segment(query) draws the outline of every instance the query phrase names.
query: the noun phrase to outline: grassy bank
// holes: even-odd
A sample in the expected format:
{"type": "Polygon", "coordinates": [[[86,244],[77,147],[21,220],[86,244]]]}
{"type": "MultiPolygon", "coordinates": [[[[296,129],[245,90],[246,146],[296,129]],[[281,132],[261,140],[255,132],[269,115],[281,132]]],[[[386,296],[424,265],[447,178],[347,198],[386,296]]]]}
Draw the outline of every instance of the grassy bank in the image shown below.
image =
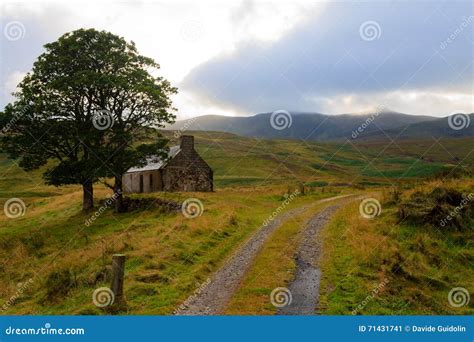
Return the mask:
{"type": "MultiPolygon", "coordinates": [[[[166,212],[156,207],[118,215],[107,209],[88,227],[84,223],[92,215],[82,213],[80,207],[80,191],[75,191],[54,197],[29,199],[25,215],[14,219],[0,217],[0,254],[2,271],[0,277],[0,307],[18,292],[18,283],[27,284],[31,278],[33,282],[5,313],[10,314],[101,314],[106,312],[96,307],[92,301],[92,293],[97,288],[110,285],[109,269],[112,253],[123,253],[127,255],[125,287],[127,306],[121,313],[138,314],[169,314],[182,302],[214,271],[222,264],[233,250],[249,237],[284,200],[287,189],[280,187],[263,187],[254,189],[238,188],[217,191],[213,193],[149,194],[140,197],[162,198],[179,202],[191,197],[197,198],[202,202],[204,210],[201,216],[193,219],[186,218],[179,212],[166,212]]],[[[287,206],[285,210],[335,194],[317,191],[298,197],[287,206]]],[[[99,188],[96,193],[99,205],[109,191],[99,188]]]]}
{"type": "MultiPolygon", "coordinates": [[[[332,221],[324,232],[324,249],[322,263],[321,304],[322,314],[406,315],[419,314],[474,314],[473,303],[458,308],[449,304],[448,295],[451,289],[461,286],[473,294],[474,274],[474,232],[472,227],[463,231],[427,224],[413,224],[399,218],[399,207],[390,197],[373,194],[382,204],[382,214],[372,219],[366,219],[359,214],[359,202],[345,207],[332,221]]],[[[401,201],[408,198],[417,191],[423,191],[425,194],[438,187],[455,188],[465,195],[474,192],[473,180],[458,181],[432,182],[409,190],[401,194],[401,201]]]]}

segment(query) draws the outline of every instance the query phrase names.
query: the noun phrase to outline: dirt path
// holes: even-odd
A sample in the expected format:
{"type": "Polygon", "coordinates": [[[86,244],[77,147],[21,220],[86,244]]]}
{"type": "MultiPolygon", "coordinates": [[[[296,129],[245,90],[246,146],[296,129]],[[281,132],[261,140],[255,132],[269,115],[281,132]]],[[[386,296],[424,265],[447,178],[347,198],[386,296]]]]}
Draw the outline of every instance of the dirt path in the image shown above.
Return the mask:
{"type": "MultiPolygon", "coordinates": [[[[200,288],[184,302],[176,312],[177,315],[216,315],[223,311],[225,307],[238,287],[243,277],[250,267],[253,260],[272,233],[284,222],[292,216],[300,214],[315,203],[311,203],[301,207],[290,210],[277,216],[267,225],[262,227],[241,247],[234,254],[212,277],[206,285],[200,288]]],[[[318,201],[316,203],[326,202],[332,200],[349,196],[350,195],[342,195],[318,201]]]]}
{"type": "Polygon", "coordinates": [[[317,238],[321,229],[326,225],[336,210],[345,203],[342,202],[328,207],[318,213],[309,221],[302,234],[301,242],[295,257],[297,267],[294,280],[290,283],[288,288],[292,296],[292,300],[290,304],[278,309],[278,315],[314,315],[319,301],[319,291],[321,276],[321,271],[316,264],[321,253],[321,240],[317,238]]]}

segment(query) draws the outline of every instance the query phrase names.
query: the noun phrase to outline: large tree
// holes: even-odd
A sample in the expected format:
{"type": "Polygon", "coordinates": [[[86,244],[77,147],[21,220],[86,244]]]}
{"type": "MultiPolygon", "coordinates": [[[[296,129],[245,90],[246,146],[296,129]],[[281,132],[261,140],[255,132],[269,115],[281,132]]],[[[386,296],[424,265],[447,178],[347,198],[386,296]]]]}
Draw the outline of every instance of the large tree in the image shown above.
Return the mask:
{"type": "Polygon", "coordinates": [[[140,55],[134,43],[105,31],[79,29],[64,35],[55,42],[45,45],[46,50],[36,61],[31,72],[27,74],[14,94],[16,101],[6,107],[0,121],[3,128],[1,146],[11,157],[20,159],[20,166],[27,170],[39,168],[52,159],[56,161],[44,174],[47,183],[59,186],[65,184],[81,184],[83,188],[83,209],[87,210],[93,208],[93,183],[105,176],[115,178],[115,187],[120,209],[122,189],[121,176],[128,167],[145,164],[147,158],[164,153],[165,142],[160,136],[150,137],[150,127],[156,128],[175,120],[170,95],[177,91],[165,79],[155,76],[159,66],[154,60],[140,55]],[[144,143],[137,143],[145,138],[149,139],[144,143]]]}

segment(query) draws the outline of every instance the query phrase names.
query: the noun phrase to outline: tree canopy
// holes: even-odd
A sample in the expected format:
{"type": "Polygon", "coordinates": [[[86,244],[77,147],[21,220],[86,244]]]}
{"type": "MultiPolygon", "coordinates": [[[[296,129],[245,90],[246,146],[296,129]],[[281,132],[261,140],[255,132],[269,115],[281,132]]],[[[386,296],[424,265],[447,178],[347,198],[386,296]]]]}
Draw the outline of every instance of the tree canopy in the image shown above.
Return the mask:
{"type": "Polygon", "coordinates": [[[0,141],[2,148],[12,158],[19,159],[19,165],[26,170],[38,169],[50,160],[56,161],[44,174],[45,182],[58,186],[65,184],[81,184],[83,188],[83,209],[93,208],[93,183],[104,177],[114,177],[115,189],[121,203],[121,176],[129,167],[143,165],[149,157],[165,153],[166,142],[155,129],[174,121],[174,110],[170,96],[178,91],[164,78],[157,76],[159,65],[152,59],[139,54],[134,43],[108,32],[91,29],[81,29],[63,35],[57,41],[44,45],[46,51],[35,61],[32,71],[28,73],[18,86],[14,102],[7,105],[0,119],[3,134],[0,141]]]}

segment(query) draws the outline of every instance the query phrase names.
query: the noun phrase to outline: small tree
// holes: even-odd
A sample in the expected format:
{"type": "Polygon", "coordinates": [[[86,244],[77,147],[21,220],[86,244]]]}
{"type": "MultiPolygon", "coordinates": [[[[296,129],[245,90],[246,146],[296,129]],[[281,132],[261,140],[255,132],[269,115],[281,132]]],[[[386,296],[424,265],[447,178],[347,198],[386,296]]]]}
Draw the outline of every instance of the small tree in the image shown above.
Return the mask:
{"type": "Polygon", "coordinates": [[[19,91],[14,94],[17,99],[14,103],[7,106],[0,122],[4,127],[8,127],[0,142],[3,149],[13,158],[20,158],[20,166],[27,170],[38,168],[52,159],[57,162],[43,174],[48,183],[58,186],[64,184],[81,184],[83,188],[83,209],[87,210],[93,208],[93,185],[100,177],[111,176],[115,179],[115,190],[120,205],[122,189],[121,174],[130,167],[144,164],[149,156],[162,154],[166,142],[158,136],[146,144],[137,145],[138,141],[150,137],[148,127],[160,127],[175,120],[169,96],[177,91],[163,78],[151,76],[160,66],[152,59],[139,55],[133,42],[129,43],[122,38],[104,31],[80,29],[63,35],[55,42],[45,45],[46,52],[37,59],[32,70],[19,85],[19,91]]]}

